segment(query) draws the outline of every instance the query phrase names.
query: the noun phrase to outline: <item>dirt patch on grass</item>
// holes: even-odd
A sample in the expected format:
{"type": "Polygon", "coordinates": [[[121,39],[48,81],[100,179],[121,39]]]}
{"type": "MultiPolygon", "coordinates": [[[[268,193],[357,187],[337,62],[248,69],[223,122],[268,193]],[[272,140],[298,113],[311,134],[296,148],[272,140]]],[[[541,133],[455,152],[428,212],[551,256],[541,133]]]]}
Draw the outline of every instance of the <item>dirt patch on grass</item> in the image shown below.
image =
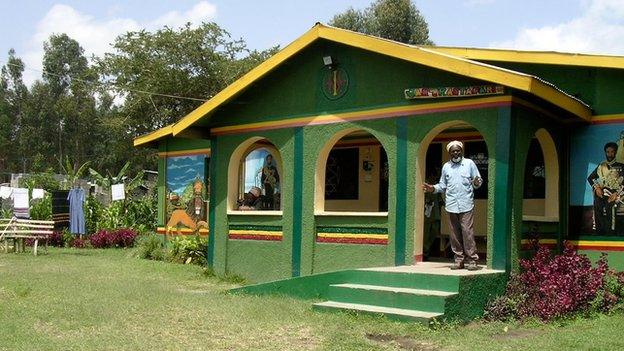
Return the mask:
{"type": "Polygon", "coordinates": [[[521,329],[517,330],[512,330],[498,334],[492,335],[493,339],[498,340],[508,340],[523,339],[530,338],[538,336],[541,332],[537,330],[521,329]]]}
{"type": "Polygon", "coordinates": [[[431,343],[419,341],[408,337],[386,334],[377,334],[367,333],[366,338],[374,342],[382,344],[390,344],[395,345],[399,347],[404,350],[415,351],[441,351],[441,349],[435,345],[431,343]]]}
{"type": "Polygon", "coordinates": [[[190,289],[180,288],[175,290],[178,291],[176,292],[191,294],[206,294],[211,293],[213,292],[208,290],[194,289],[190,289]]]}

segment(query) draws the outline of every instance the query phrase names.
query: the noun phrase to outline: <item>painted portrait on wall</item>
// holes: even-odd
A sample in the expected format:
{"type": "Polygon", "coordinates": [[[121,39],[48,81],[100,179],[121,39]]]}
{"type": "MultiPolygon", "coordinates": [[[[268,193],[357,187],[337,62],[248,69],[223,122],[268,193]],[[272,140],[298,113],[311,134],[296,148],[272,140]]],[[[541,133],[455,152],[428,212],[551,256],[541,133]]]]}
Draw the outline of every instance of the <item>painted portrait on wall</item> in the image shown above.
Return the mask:
{"type": "Polygon", "coordinates": [[[280,182],[280,176],[276,157],[266,148],[262,147],[253,150],[246,156],[242,164],[240,177],[241,177],[238,206],[238,210],[280,210],[281,206],[280,195],[281,191],[280,182]]]}
{"type": "Polygon", "coordinates": [[[206,179],[206,170],[207,160],[205,155],[193,155],[168,157],[166,163],[166,223],[167,231],[176,231],[179,233],[181,228],[187,228],[193,231],[208,227],[207,222],[208,186],[206,179]]]}
{"type": "Polygon", "coordinates": [[[624,236],[624,124],[611,124],[587,127],[573,136],[571,152],[571,199],[570,228],[578,228],[579,234],[591,234],[603,236],[624,236]]]}

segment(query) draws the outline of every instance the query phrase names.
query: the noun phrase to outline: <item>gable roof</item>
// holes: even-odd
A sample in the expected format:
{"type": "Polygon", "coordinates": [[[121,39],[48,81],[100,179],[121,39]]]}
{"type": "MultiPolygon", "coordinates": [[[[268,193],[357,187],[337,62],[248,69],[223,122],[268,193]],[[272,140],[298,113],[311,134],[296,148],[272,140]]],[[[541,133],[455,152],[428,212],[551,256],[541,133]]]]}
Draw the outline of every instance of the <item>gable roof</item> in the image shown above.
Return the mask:
{"type": "Polygon", "coordinates": [[[478,60],[508,62],[561,65],[624,69],[624,56],[602,55],[571,53],[536,51],[513,50],[481,48],[448,47],[438,46],[427,46],[427,48],[440,52],[472,60],[478,60]]]}
{"type": "Polygon", "coordinates": [[[208,116],[220,106],[232,99],[252,84],[266,75],[285,61],[298,53],[306,47],[317,40],[322,39],[434,68],[445,71],[506,86],[535,95],[587,121],[591,118],[592,113],[590,108],[581,101],[558,89],[553,85],[537,77],[522,73],[455,56],[430,48],[410,45],[342,29],[326,26],[318,23],[307,32],[273,56],[244,75],[176,123],[144,136],[139,137],[134,140],[135,146],[148,143],[168,135],[176,136],[202,118],[208,116]]]}

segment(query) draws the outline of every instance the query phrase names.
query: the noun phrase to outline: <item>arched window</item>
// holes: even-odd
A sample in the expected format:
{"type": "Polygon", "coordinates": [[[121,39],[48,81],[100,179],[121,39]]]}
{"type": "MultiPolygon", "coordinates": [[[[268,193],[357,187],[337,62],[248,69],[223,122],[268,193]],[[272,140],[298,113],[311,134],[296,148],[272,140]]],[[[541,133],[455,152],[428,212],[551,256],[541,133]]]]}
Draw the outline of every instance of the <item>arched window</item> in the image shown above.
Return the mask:
{"type": "Polygon", "coordinates": [[[557,150],[554,142],[548,131],[542,128],[537,131],[531,141],[529,147],[526,160],[525,167],[523,199],[523,216],[528,218],[541,217],[557,222],[559,215],[559,170],[557,150]]]}
{"type": "Polygon", "coordinates": [[[282,171],[281,158],[278,151],[271,142],[265,139],[257,138],[242,144],[232,156],[230,167],[229,196],[230,210],[251,211],[281,211],[281,193],[282,171]],[[232,169],[235,164],[237,169],[232,169]]]}
{"type": "Polygon", "coordinates": [[[385,150],[379,141],[371,134],[363,130],[357,130],[343,133],[330,140],[321,152],[317,169],[317,187],[316,208],[317,212],[388,212],[388,176],[389,172],[388,159],[385,150]]]}

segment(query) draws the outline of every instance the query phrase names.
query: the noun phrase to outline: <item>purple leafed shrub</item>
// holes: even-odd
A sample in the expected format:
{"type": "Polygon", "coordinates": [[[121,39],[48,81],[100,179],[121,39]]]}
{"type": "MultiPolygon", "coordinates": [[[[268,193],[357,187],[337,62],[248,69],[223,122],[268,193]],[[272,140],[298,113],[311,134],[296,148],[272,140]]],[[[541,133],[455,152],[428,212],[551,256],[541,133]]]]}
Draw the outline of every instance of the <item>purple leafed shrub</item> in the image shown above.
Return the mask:
{"type": "Polygon", "coordinates": [[[85,248],[87,243],[88,242],[84,239],[76,238],[72,243],[72,247],[77,248],[85,248]]]}
{"type": "Polygon", "coordinates": [[[520,305],[518,311],[520,316],[536,316],[544,320],[550,319],[588,308],[602,286],[608,267],[606,256],[602,256],[597,263],[597,267],[593,268],[591,262],[587,256],[576,253],[573,249],[566,247],[563,254],[551,257],[550,252],[547,248],[541,247],[533,259],[520,261],[522,272],[517,277],[527,297],[525,303],[520,305]]]}
{"type": "Polygon", "coordinates": [[[129,247],[133,246],[136,238],[137,234],[134,230],[126,228],[117,229],[114,233],[114,247],[129,247]]]}
{"type": "Polygon", "coordinates": [[[93,248],[105,248],[112,247],[113,241],[113,235],[111,231],[103,229],[94,234],[89,237],[90,242],[93,248]]]}
{"type": "Polygon", "coordinates": [[[50,246],[59,247],[63,247],[64,245],[64,241],[62,232],[58,231],[54,231],[49,237],[48,239],[48,243],[50,246]]]}
{"type": "Polygon", "coordinates": [[[540,247],[532,259],[520,260],[520,272],[511,276],[505,295],[493,300],[486,309],[486,319],[496,319],[538,317],[544,321],[578,312],[588,312],[592,310],[608,311],[621,301],[624,278],[609,270],[606,255],[601,256],[594,268],[588,256],[576,253],[571,247],[566,247],[561,255],[552,256],[548,248],[540,247]]]}
{"type": "Polygon", "coordinates": [[[134,245],[137,234],[134,230],[125,228],[121,228],[113,231],[107,230],[101,230],[94,234],[90,236],[89,240],[94,248],[126,247],[130,247],[134,245]]]}

